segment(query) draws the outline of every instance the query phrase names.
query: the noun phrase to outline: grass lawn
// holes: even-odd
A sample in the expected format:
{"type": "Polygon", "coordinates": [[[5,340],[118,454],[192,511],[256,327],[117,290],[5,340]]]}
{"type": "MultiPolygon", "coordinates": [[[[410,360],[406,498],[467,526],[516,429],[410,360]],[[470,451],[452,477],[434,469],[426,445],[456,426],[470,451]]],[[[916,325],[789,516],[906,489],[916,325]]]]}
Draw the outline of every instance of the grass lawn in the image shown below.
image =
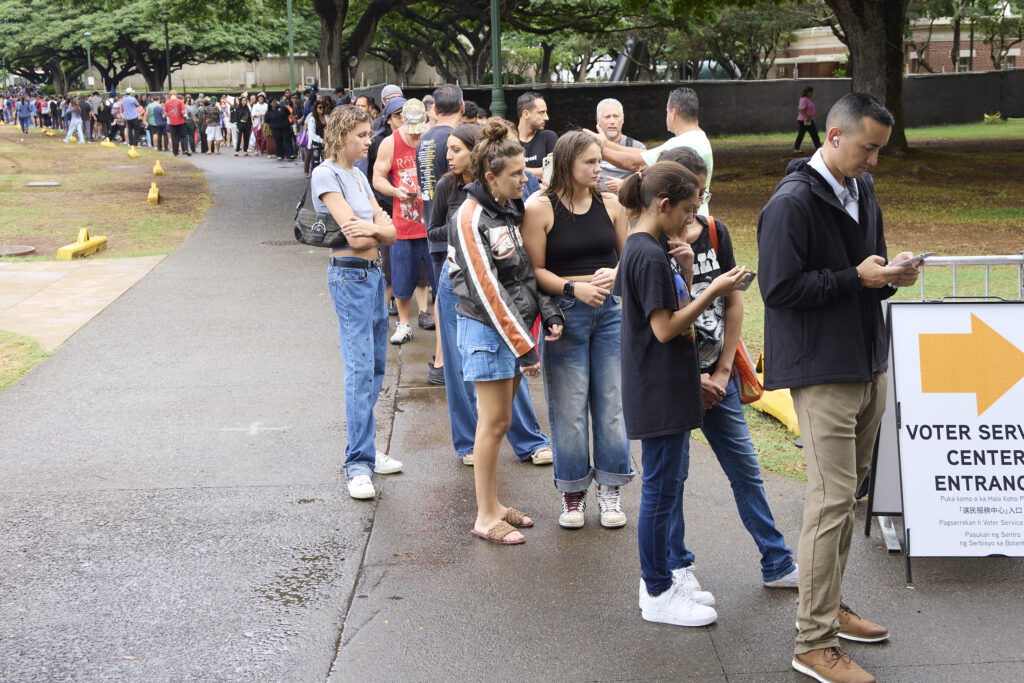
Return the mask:
{"type": "MultiPolygon", "coordinates": [[[[94,144],[63,144],[63,136],[51,137],[34,128],[25,136],[16,126],[0,125],[0,245],[27,245],[36,247],[35,257],[0,257],[0,261],[55,259],[57,248],[75,242],[80,228],[88,228],[91,236],[107,236],[108,248],[93,258],[129,257],[170,253],[190,234],[209,205],[209,188],[201,171],[190,164],[163,153],[140,149],[140,158],[129,158],[124,144],[111,149],[94,144]],[[147,194],[154,179],[160,190],[160,204],[147,206],[147,194]],[[58,181],[58,187],[26,187],[31,181],[58,181]],[[166,175],[153,177],[154,161],[159,160],[166,175]]],[[[49,356],[31,339],[0,330],[0,391],[25,374],[32,366],[49,356]]]]}
{"type": "Polygon", "coordinates": [[[25,136],[14,126],[0,126],[0,244],[22,244],[36,247],[36,256],[55,259],[57,249],[76,240],[80,228],[88,228],[91,236],[108,236],[108,246],[101,258],[163,254],[173,251],[193,229],[209,204],[209,189],[201,171],[187,162],[143,148],[138,159],[129,158],[124,144],[108,149],[95,144],[64,144],[62,136],[49,137],[34,128],[25,136]],[[147,194],[152,181],[158,182],[161,202],[155,206],[147,206],[147,194]],[[58,181],[59,187],[26,187],[31,181],[58,181]],[[152,170],[157,159],[167,175],[153,177],[152,170]]]}
{"type": "MultiPolygon", "coordinates": [[[[939,255],[1021,254],[1024,247],[1024,118],[1001,125],[973,124],[907,130],[912,149],[906,156],[883,155],[873,174],[886,225],[887,241],[891,257],[902,250],[931,251],[939,255]]],[[[792,156],[793,133],[774,135],[736,136],[711,139],[716,154],[711,212],[728,226],[733,238],[738,263],[757,269],[756,221],[759,211],[772,193],[792,156]]],[[[801,451],[793,445],[793,436],[779,423],[747,407],[747,418],[764,468],[803,479],[804,463],[801,451]]],[[[763,345],[763,305],[755,282],[744,298],[745,313],[743,338],[755,360],[763,345]]],[[[990,293],[1013,299],[1019,298],[1016,267],[993,268],[990,273],[990,293]]],[[[951,268],[925,267],[925,297],[938,298],[952,294],[951,268]]],[[[958,295],[984,295],[984,268],[957,268],[958,295]]],[[[920,299],[920,290],[917,286],[899,291],[897,299],[920,299]]]]}
{"type": "Polygon", "coordinates": [[[35,365],[51,355],[41,349],[38,343],[27,337],[10,332],[0,330],[0,392],[19,379],[35,365]]]}

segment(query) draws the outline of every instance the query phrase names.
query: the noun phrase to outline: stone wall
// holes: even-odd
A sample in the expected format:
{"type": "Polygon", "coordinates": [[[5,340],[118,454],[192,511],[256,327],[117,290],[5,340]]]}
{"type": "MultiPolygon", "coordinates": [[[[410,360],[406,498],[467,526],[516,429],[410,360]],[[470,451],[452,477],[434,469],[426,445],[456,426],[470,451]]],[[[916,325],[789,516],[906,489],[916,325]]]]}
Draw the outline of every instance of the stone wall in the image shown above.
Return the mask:
{"type": "MultiPolygon", "coordinates": [[[[682,85],[696,89],[701,103],[700,124],[709,135],[763,133],[795,130],[798,99],[803,88],[813,86],[819,127],[823,126],[826,112],[838,98],[850,91],[851,79],[785,79],[766,81],[701,81],[685,83],[608,83],[545,87],[511,86],[506,88],[507,118],[515,119],[515,99],[530,88],[544,94],[550,117],[549,127],[560,133],[583,126],[594,128],[596,104],[603,98],[613,97],[623,102],[626,116],[625,133],[641,140],[660,140],[668,137],[664,123],[665,105],[669,91],[682,85]]],[[[1010,117],[1024,117],[1024,69],[1004,72],[916,75],[906,77],[904,83],[904,122],[908,127],[980,121],[983,114],[998,111],[1010,117]]],[[[491,92],[489,87],[464,89],[465,98],[485,107],[490,108],[491,92]]],[[[421,97],[432,88],[410,87],[405,89],[406,97],[421,97]]],[[[380,94],[378,87],[364,91],[372,95],[380,94]]]]}

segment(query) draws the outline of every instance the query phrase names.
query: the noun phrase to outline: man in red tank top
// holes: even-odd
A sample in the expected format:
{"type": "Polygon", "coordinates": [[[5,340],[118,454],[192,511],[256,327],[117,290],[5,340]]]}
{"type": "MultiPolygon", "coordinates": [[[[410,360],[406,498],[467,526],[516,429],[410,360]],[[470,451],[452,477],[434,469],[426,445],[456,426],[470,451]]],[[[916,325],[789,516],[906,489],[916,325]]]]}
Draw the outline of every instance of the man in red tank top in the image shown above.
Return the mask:
{"type": "Polygon", "coordinates": [[[409,321],[412,295],[416,294],[420,326],[430,330],[435,326],[428,307],[426,287],[415,287],[421,267],[432,268],[429,258],[422,199],[417,177],[416,146],[427,126],[425,108],[420,100],[410,99],[402,106],[403,126],[380,143],[373,171],[373,186],[378,191],[393,198],[393,221],[396,231],[396,242],[391,248],[392,289],[398,312],[396,331],[390,340],[392,344],[402,344],[413,338],[409,321]]]}

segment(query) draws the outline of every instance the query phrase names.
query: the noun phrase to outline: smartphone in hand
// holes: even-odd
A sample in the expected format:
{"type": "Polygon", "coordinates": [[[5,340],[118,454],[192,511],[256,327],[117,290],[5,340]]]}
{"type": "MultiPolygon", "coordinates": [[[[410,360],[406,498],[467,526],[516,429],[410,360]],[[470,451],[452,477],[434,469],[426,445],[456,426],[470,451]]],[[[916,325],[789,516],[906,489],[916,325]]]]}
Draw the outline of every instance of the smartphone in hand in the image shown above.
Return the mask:
{"type": "Polygon", "coordinates": [[[744,277],[744,279],[738,286],[737,284],[736,290],[743,291],[747,290],[750,287],[756,276],[756,272],[752,271],[748,271],[744,277]]]}
{"type": "Polygon", "coordinates": [[[899,262],[887,264],[887,267],[891,267],[896,268],[920,263],[929,257],[933,256],[933,252],[923,252],[908,259],[899,262]]]}

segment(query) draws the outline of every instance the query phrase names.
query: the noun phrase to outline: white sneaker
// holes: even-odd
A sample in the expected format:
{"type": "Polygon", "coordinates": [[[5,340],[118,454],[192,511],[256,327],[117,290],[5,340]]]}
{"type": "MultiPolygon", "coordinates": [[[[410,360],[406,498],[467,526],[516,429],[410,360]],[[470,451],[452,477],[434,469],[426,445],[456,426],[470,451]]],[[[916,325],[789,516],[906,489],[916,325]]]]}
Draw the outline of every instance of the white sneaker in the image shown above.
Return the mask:
{"type": "Polygon", "coordinates": [[[374,472],[377,474],[391,474],[401,472],[403,467],[401,462],[394,459],[379,450],[376,453],[374,472]]]}
{"type": "Polygon", "coordinates": [[[349,494],[352,498],[361,499],[371,499],[375,497],[376,492],[371,479],[368,475],[359,475],[349,480],[348,485],[349,494]]]}
{"type": "Polygon", "coordinates": [[[625,513],[621,510],[620,487],[616,486],[607,486],[598,484],[597,489],[597,495],[600,512],[600,522],[603,527],[608,528],[618,528],[624,526],[627,521],[625,513]]]}
{"type": "Polygon", "coordinates": [[[704,626],[716,622],[718,614],[712,607],[699,604],[693,600],[693,595],[682,584],[674,583],[671,588],[657,596],[649,596],[642,578],[640,582],[639,605],[642,611],[642,617],[647,621],[691,627],[704,626]]]}
{"type": "Polygon", "coordinates": [[[562,512],[559,517],[559,526],[565,529],[578,529],[583,527],[585,523],[586,490],[580,492],[568,493],[562,492],[562,512]]]}
{"type": "Polygon", "coordinates": [[[770,588],[798,588],[799,580],[798,567],[795,562],[793,568],[790,572],[776,580],[768,582],[764,582],[764,586],[770,588]]]}
{"type": "Polygon", "coordinates": [[[673,570],[673,583],[684,586],[693,596],[694,601],[701,605],[710,606],[715,605],[715,599],[711,592],[702,590],[701,586],[695,575],[694,565],[673,570]]]}
{"type": "Polygon", "coordinates": [[[406,323],[398,322],[396,325],[396,330],[390,339],[390,343],[394,345],[401,345],[411,340],[413,336],[410,325],[406,323]]]}

